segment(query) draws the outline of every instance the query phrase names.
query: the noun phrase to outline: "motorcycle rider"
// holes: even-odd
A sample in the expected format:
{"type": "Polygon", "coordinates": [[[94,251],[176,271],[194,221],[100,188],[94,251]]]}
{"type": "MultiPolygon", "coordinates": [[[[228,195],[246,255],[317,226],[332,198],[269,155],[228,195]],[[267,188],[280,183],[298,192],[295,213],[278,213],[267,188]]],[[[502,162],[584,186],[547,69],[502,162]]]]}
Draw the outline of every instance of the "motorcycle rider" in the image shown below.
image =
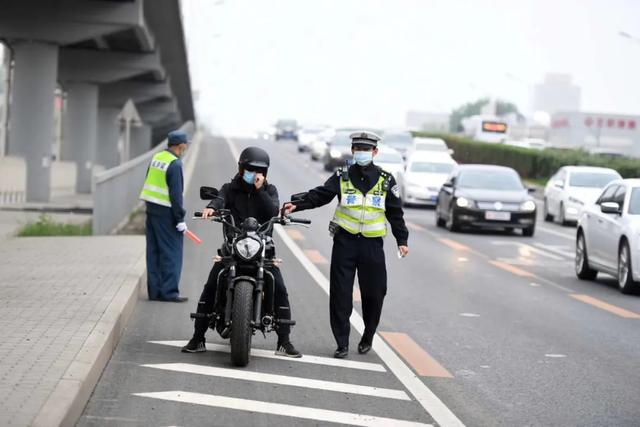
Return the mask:
{"type": "MultiPolygon", "coordinates": [[[[266,178],[270,162],[268,153],[260,147],[249,147],[242,151],[238,164],[239,168],[238,174],[228,183],[224,184],[219,192],[219,198],[212,200],[202,214],[203,219],[212,217],[217,209],[230,209],[236,224],[240,224],[245,218],[252,217],[260,223],[266,222],[279,214],[279,200],[276,186],[267,182],[266,178]]],[[[213,265],[198,304],[197,313],[209,313],[213,312],[217,291],[218,277],[223,268],[222,263],[218,262],[213,265]]],[[[276,310],[275,314],[277,318],[290,320],[291,316],[288,295],[280,269],[275,266],[268,269],[274,277],[275,285],[275,292],[274,299],[276,310]]],[[[187,345],[182,348],[182,352],[194,353],[206,351],[205,342],[205,336],[209,323],[209,319],[203,318],[195,318],[194,335],[187,345]]],[[[278,341],[275,354],[288,357],[297,358],[303,356],[294,346],[289,339],[290,325],[279,325],[277,329],[278,341]]]]}

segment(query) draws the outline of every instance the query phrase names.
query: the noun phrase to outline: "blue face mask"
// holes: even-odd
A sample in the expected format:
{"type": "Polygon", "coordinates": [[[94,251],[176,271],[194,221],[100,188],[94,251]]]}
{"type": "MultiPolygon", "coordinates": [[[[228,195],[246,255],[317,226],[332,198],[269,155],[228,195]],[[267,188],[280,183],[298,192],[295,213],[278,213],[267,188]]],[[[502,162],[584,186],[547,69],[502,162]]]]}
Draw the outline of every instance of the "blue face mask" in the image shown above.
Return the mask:
{"type": "Polygon", "coordinates": [[[255,183],[256,172],[253,172],[245,170],[243,175],[243,179],[246,183],[250,185],[254,185],[255,183]]]}
{"type": "Polygon", "coordinates": [[[372,162],[373,158],[373,152],[371,151],[355,151],[353,155],[354,162],[361,166],[366,166],[370,164],[372,162]]]}

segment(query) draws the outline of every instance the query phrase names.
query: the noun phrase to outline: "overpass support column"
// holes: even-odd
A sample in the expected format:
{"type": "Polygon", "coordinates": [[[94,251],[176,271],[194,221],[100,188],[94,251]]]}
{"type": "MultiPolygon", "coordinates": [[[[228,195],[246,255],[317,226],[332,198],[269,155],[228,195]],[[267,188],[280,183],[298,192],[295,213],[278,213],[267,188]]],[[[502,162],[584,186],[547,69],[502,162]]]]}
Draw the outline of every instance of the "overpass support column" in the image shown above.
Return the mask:
{"type": "Polygon", "coordinates": [[[62,160],[73,160],[77,165],[76,193],[91,193],[92,172],[96,156],[96,145],[98,121],[98,86],[94,84],[82,83],[66,83],[65,87],[67,94],[67,109],[65,121],[65,140],[62,146],[61,154],[62,160]]]}
{"type": "Polygon", "coordinates": [[[151,149],[151,127],[143,123],[140,127],[132,127],[131,132],[131,139],[130,156],[130,160],[146,152],[151,149]]]}
{"type": "Polygon", "coordinates": [[[120,154],[118,146],[120,135],[118,120],[120,109],[116,108],[100,108],[98,111],[98,133],[96,155],[96,162],[108,169],[112,168],[120,164],[120,154]]]}
{"type": "Polygon", "coordinates": [[[52,146],[54,131],[54,96],[57,78],[59,48],[55,45],[43,43],[20,41],[12,44],[14,67],[12,84],[11,107],[9,126],[9,135],[8,154],[24,157],[27,166],[26,201],[48,202],[50,198],[50,182],[52,146]]]}

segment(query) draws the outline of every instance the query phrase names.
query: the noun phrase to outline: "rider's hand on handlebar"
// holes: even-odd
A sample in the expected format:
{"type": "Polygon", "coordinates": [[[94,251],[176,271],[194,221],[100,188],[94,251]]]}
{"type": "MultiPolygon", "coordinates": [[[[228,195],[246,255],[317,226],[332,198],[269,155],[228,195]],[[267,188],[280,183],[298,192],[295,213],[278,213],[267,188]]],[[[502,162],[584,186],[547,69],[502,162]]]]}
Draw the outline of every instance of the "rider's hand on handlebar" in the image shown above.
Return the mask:
{"type": "Polygon", "coordinates": [[[288,215],[292,213],[296,209],[296,205],[295,205],[291,203],[285,203],[283,208],[285,216],[286,215],[288,215]]]}
{"type": "Polygon", "coordinates": [[[202,212],[202,217],[203,219],[207,219],[214,216],[215,214],[215,210],[211,208],[205,208],[202,212]]]}

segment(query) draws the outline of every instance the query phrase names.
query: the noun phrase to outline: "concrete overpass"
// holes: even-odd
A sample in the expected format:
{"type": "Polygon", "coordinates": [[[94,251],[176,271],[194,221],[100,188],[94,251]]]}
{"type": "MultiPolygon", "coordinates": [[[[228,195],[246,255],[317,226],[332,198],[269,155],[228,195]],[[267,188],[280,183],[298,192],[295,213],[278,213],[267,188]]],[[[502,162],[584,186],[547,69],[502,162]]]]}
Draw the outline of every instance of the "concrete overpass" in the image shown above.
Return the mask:
{"type": "Polygon", "coordinates": [[[166,131],[194,118],[194,113],[185,42],[179,0],[4,0],[0,5],[0,38],[8,46],[11,56],[11,101],[9,107],[8,138],[4,155],[24,158],[26,162],[26,201],[49,201],[50,191],[55,91],[58,84],[64,92],[63,134],[59,160],[76,162],[77,170],[76,192],[83,193],[91,192],[92,171],[97,167],[111,168],[121,163],[118,146],[121,130],[117,119],[126,102],[132,99],[143,123],[132,132],[130,151],[124,158],[147,151],[166,131]]]}

